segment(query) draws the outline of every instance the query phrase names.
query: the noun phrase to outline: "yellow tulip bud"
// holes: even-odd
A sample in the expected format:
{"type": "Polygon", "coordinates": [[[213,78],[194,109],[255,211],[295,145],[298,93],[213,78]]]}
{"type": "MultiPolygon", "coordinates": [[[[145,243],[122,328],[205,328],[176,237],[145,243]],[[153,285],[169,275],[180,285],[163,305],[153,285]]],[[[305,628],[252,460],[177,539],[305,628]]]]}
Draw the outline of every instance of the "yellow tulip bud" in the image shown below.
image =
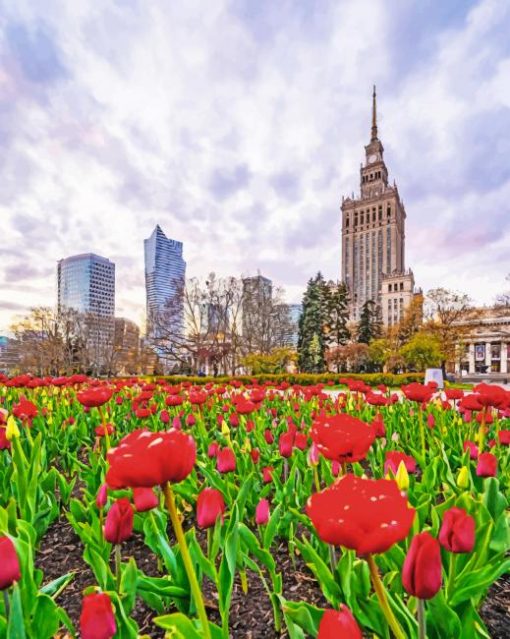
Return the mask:
{"type": "Polygon", "coordinates": [[[400,461],[395,479],[400,490],[406,492],[409,487],[409,475],[404,462],[400,461]]]}
{"type": "Polygon", "coordinates": [[[469,487],[469,472],[467,467],[463,466],[460,470],[458,474],[457,481],[457,486],[460,488],[465,489],[469,487]]]}
{"type": "Polygon", "coordinates": [[[226,421],[223,420],[221,428],[221,432],[223,436],[228,437],[229,437],[230,433],[230,430],[226,422],[226,421]]]}
{"type": "Polygon", "coordinates": [[[7,418],[6,436],[9,441],[20,436],[20,432],[15,418],[11,415],[7,418]]]}

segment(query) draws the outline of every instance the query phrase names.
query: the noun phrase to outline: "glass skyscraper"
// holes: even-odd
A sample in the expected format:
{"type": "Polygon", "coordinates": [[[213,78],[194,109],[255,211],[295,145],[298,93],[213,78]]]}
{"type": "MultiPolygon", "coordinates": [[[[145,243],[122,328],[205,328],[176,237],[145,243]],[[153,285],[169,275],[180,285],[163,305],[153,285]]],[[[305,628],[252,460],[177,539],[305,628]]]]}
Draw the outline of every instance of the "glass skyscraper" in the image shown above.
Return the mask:
{"type": "Polygon", "coordinates": [[[173,323],[177,330],[183,330],[183,303],[180,297],[185,282],[186,264],[182,256],[183,250],[183,243],[166,237],[160,226],[158,224],[148,239],[144,240],[146,294],[148,333],[154,334],[154,322],[156,318],[164,316],[164,322],[170,327],[173,323]]]}
{"type": "Polygon", "coordinates": [[[115,310],[115,264],[106,258],[90,253],[68,257],[57,262],[58,309],[71,308],[82,313],[114,318],[115,310]]]}

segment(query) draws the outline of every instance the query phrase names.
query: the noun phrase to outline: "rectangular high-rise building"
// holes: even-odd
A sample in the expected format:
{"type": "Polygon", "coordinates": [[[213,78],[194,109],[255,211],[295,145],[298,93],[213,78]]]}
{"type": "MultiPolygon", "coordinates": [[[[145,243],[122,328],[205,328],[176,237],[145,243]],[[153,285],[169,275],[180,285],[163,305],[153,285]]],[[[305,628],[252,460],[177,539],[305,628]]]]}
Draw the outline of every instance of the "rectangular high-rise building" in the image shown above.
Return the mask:
{"type": "Polygon", "coordinates": [[[69,257],[58,261],[57,270],[58,309],[70,308],[85,314],[93,314],[104,317],[114,317],[115,311],[115,264],[107,259],[92,253],[87,253],[69,257]]]}
{"type": "MultiPolygon", "coordinates": [[[[349,290],[351,303],[350,318],[358,322],[363,305],[370,300],[381,307],[384,278],[405,278],[407,274],[405,264],[405,227],[406,213],[396,185],[388,184],[388,172],[383,157],[384,148],[378,137],[376,114],[376,96],[374,87],[373,98],[371,140],[365,147],[366,159],[360,170],[360,196],[343,198],[341,207],[342,213],[342,278],[349,290]]],[[[402,303],[401,311],[409,302],[406,298],[402,303]]]]}
{"type": "Polygon", "coordinates": [[[84,320],[82,326],[78,320],[74,330],[80,331],[88,351],[93,370],[97,375],[101,372],[109,372],[114,348],[115,281],[115,264],[108,259],[92,253],[87,253],[69,257],[58,261],[57,266],[57,280],[58,310],[60,314],[66,309],[72,309],[80,314],[84,320]]]}
{"type": "Polygon", "coordinates": [[[184,326],[182,294],[185,282],[186,264],[183,258],[183,246],[182,242],[167,238],[159,225],[157,225],[149,238],[144,241],[146,294],[148,333],[154,333],[156,329],[155,324],[165,323],[171,331],[182,331],[184,326]]]}

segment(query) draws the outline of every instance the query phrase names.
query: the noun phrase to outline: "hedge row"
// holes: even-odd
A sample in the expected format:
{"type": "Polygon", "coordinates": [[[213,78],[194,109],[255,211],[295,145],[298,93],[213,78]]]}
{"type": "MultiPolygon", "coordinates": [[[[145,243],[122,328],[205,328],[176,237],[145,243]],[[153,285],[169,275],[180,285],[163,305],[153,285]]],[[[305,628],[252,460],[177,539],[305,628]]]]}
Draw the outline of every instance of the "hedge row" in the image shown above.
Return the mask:
{"type": "Polygon", "coordinates": [[[338,385],[341,379],[351,379],[362,380],[373,387],[382,384],[391,387],[396,387],[416,381],[423,382],[424,378],[424,373],[393,374],[389,373],[345,374],[332,373],[316,374],[301,373],[299,374],[270,374],[227,376],[212,377],[208,376],[182,376],[178,375],[158,376],[157,378],[173,384],[178,384],[184,382],[200,385],[212,382],[222,384],[227,384],[235,380],[242,383],[248,384],[256,381],[261,384],[267,382],[278,384],[284,382],[301,385],[314,385],[320,383],[328,385],[338,385]]]}

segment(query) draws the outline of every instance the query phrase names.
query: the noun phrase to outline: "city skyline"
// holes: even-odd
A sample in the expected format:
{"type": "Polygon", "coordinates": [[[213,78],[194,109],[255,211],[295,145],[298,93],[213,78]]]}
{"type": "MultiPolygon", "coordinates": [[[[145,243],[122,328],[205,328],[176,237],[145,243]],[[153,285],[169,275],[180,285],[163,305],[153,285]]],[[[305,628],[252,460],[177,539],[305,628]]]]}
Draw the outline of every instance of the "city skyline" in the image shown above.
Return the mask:
{"type": "Polygon", "coordinates": [[[93,251],[117,263],[118,314],[141,323],[145,305],[143,254],[138,244],[157,223],[185,244],[190,276],[216,271],[220,275],[261,272],[286,289],[288,303],[299,302],[307,281],[319,268],[328,279],[339,279],[340,202],[356,183],[370,115],[371,85],[378,84],[379,126],[391,175],[396,176],[407,213],[407,260],[423,290],[442,285],[469,293],[476,302],[490,303],[504,287],[508,266],[510,171],[506,158],[510,145],[510,86],[504,81],[510,67],[510,6],[491,0],[444,3],[334,2],[315,3],[217,2],[205,14],[198,2],[176,9],[157,2],[150,10],[134,0],[102,9],[91,7],[77,11],[61,1],[42,7],[3,3],[0,89],[5,107],[0,138],[3,165],[0,204],[3,227],[3,259],[0,271],[0,333],[6,332],[14,316],[54,298],[54,264],[67,254],[93,251]]]}

